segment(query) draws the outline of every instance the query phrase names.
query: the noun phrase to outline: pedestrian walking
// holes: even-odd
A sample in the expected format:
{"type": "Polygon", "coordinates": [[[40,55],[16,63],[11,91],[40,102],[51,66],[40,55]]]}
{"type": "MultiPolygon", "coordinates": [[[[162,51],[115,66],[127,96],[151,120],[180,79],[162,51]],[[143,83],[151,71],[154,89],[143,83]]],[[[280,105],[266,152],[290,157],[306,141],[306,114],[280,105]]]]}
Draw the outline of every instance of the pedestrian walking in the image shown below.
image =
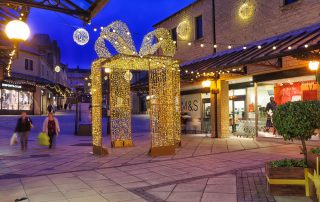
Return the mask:
{"type": "Polygon", "coordinates": [[[64,105],[64,109],[66,112],[68,105],[66,102],[64,105]]]}
{"type": "Polygon", "coordinates": [[[21,116],[18,120],[16,125],[15,132],[20,136],[21,150],[27,150],[28,144],[28,136],[31,129],[32,127],[33,129],[32,120],[28,117],[26,112],[22,112],[21,115],[21,116]]]}
{"type": "Polygon", "coordinates": [[[55,147],[55,144],[56,136],[58,136],[60,131],[59,123],[57,118],[55,118],[53,112],[49,113],[47,118],[44,120],[43,125],[43,132],[47,134],[49,137],[49,149],[52,149],[50,148],[55,147]]]}
{"type": "Polygon", "coordinates": [[[68,106],[70,111],[71,111],[72,105],[70,102],[68,106]]]}

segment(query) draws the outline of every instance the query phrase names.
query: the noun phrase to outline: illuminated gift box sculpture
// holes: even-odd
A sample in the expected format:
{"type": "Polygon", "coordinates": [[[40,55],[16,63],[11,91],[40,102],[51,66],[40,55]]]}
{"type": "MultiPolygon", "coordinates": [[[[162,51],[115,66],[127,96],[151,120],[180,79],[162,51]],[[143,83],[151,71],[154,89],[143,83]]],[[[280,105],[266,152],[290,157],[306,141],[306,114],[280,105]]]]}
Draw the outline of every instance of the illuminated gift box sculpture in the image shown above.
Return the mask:
{"type": "Polygon", "coordinates": [[[116,21],[111,24],[102,30],[100,36],[95,44],[95,50],[100,58],[92,63],[92,114],[93,152],[96,154],[102,154],[107,152],[102,146],[102,81],[101,68],[108,68],[110,72],[110,94],[111,142],[113,147],[132,146],[131,115],[130,82],[130,70],[144,70],[149,72],[150,119],[150,130],[151,145],[150,154],[153,156],[171,154],[175,152],[175,146],[181,143],[180,110],[180,73],[178,61],[172,58],[175,52],[175,45],[168,30],[161,28],[149,33],[145,36],[139,54],[136,50],[127,26],[122,21],[116,21]],[[105,46],[105,40],[109,41],[119,54],[113,57],[105,46]],[[157,51],[161,52],[163,56],[158,56],[154,55],[157,51]]]}

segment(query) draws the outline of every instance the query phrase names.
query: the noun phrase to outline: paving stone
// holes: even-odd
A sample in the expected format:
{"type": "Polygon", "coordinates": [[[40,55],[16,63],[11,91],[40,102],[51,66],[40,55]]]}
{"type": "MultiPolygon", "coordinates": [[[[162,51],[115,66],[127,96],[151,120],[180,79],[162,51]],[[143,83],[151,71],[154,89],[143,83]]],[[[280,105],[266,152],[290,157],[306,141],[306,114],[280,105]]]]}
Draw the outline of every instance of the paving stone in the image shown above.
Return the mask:
{"type": "Polygon", "coordinates": [[[183,202],[181,201],[188,202],[186,201],[195,202],[200,201],[201,197],[203,193],[201,192],[172,192],[168,198],[167,201],[178,201],[176,202],[180,201],[183,202]]]}

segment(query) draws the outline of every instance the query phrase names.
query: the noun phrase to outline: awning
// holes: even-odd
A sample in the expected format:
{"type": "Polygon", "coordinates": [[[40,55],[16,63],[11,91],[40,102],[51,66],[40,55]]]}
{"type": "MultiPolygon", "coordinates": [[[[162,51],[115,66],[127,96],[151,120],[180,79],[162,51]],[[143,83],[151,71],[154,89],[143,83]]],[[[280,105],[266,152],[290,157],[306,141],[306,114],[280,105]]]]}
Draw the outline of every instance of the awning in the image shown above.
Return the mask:
{"type": "Polygon", "coordinates": [[[23,74],[21,73],[11,72],[12,76],[9,78],[6,79],[15,80],[21,80],[36,83],[34,84],[45,85],[54,85],[54,83],[46,79],[35,76],[23,74]]]}
{"type": "MultiPolygon", "coordinates": [[[[320,48],[320,24],[316,24],[311,26],[300,29],[255,42],[247,45],[219,52],[208,56],[184,63],[181,66],[183,70],[193,71],[201,73],[210,72],[230,68],[237,67],[260,62],[273,59],[280,58],[286,56],[291,56],[302,55],[304,54],[320,48]]],[[[184,75],[184,71],[182,71],[182,75],[184,75]]]]}
{"type": "MultiPolygon", "coordinates": [[[[109,0],[65,0],[45,1],[23,0],[6,0],[8,1],[0,2],[0,6],[2,7],[6,7],[14,8],[18,6],[23,6],[31,8],[38,8],[62,13],[76,17],[87,22],[88,22],[109,2],[109,0]]],[[[0,15],[1,17],[1,12],[0,15]]]]}

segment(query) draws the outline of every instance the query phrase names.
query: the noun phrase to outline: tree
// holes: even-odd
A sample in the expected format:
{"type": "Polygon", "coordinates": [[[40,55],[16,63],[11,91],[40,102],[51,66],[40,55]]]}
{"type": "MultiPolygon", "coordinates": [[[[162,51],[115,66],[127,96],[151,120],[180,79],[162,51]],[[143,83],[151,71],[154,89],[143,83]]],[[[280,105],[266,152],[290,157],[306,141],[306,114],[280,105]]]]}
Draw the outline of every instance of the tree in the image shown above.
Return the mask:
{"type": "Polygon", "coordinates": [[[273,119],[273,123],[276,129],[281,136],[286,140],[292,140],[297,139],[301,141],[302,145],[302,152],[304,156],[305,163],[307,164],[307,154],[306,141],[310,139],[314,133],[315,130],[320,128],[320,101],[299,101],[295,102],[289,102],[285,104],[278,106],[274,113],[272,117],[273,119]]]}

